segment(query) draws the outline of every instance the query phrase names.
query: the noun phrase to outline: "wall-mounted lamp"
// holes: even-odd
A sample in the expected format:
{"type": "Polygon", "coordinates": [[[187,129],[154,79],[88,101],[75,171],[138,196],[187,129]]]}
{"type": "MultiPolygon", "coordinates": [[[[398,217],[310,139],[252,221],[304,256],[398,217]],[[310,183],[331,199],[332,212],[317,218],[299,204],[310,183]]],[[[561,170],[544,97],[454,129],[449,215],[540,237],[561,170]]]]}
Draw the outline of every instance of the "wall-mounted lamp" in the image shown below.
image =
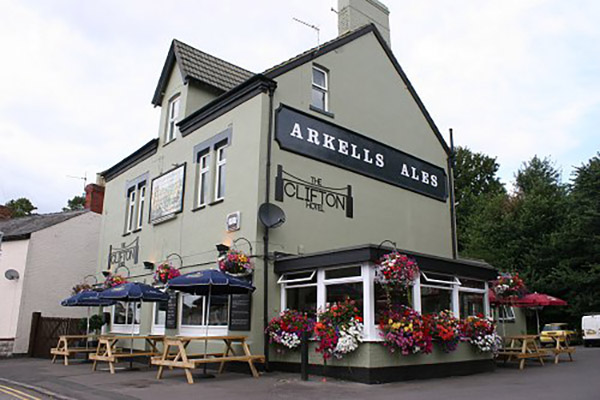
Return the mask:
{"type": "Polygon", "coordinates": [[[153,262],[149,261],[143,261],[144,269],[149,270],[154,270],[155,266],[155,264],[153,262]]]}
{"type": "Polygon", "coordinates": [[[110,269],[106,270],[104,270],[101,272],[104,277],[107,277],[111,275],[112,273],[110,269]]]}
{"type": "Polygon", "coordinates": [[[218,244],[217,243],[216,248],[219,253],[219,257],[220,256],[224,255],[228,250],[229,252],[230,247],[227,245],[220,243],[222,244],[218,244]]]}

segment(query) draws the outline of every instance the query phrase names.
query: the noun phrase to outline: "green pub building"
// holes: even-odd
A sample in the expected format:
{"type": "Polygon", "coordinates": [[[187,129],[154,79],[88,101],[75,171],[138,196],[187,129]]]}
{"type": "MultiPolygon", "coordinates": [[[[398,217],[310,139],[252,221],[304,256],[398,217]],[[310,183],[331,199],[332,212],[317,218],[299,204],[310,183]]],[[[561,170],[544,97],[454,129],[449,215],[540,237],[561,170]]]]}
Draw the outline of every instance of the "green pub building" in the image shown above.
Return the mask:
{"type": "Polygon", "coordinates": [[[286,307],[313,312],[329,303],[351,297],[360,307],[365,324],[364,341],[355,352],[324,366],[321,355],[310,350],[311,371],[369,383],[480,372],[493,369],[492,357],[463,342],[449,355],[435,347],[433,354],[406,356],[391,354],[381,345],[376,316],[384,305],[384,293],[375,281],[375,262],[394,247],[417,259],[422,272],[412,290],[412,308],[424,313],[448,309],[461,317],[479,312],[490,315],[487,281],[496,277],[496,271],[487,263],[457,258],[452,195],[451,151],[390,49],[388,9],[376,0],[339,0],[339,36],[257,75],[175,40],[169,50],[151,103],[162,109],[158,136],[100,175],[105,192],[100,248],[100,269],[121,273],[128,269],[129,279],[152,283],[152,266],[168,260],[183,273],[216,267],[219,243],[251,253],[255,268],[252,278],[256,290],[250,297],[214,298],[207,313],[204,298],[178,294],[167,304],[143,304],[128,311],[120,304],[111,309],[110,332],[133,332],[175,335],[204,335],[208,324],[209,335],[247,334],[253,354],[266,354],[268,368],[292,371],[299,368],[300,353],[279,353],[265,341],[264,325],[286,307]]]}

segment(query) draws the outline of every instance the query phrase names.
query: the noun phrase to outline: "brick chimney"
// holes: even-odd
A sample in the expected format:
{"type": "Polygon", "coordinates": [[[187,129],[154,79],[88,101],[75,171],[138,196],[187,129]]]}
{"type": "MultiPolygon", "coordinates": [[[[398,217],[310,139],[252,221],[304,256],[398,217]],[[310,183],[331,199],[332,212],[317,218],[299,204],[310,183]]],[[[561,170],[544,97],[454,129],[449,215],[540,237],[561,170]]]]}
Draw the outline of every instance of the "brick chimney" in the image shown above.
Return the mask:
{"type": "Polygon", "coordinates": [[[7,220],[11,218],[12,216],[12,210],[6,206],[0,205],[0,220],[7,220]]]}
{"type": "Polygon", "coordinates": [[[377,28],[388,45],[391,47],[389,17],[389,9],[383,4],[376,0],[338,0],[338,34],[341,35],[347,32],[368,24],[373,23],[377,28]]]}
{"type": "Polygon", "coordinates": [[[85,202],[85,209],[88,209],[93,212],[100,214],[102,214],[103,208],[104,193],[105,187],[95,184],[88,184],[85,188],[86,197],[85,202]]]}

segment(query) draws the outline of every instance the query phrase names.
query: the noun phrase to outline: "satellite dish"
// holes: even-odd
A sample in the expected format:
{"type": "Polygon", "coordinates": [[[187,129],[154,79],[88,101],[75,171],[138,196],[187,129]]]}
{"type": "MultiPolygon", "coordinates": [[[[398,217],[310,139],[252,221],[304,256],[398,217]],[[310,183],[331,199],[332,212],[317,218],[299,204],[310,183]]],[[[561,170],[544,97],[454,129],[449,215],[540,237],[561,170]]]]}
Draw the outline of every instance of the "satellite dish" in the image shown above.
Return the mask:
{"type": "Polygon", "coordinates": [[[19,276],[19,272],[13,269],[8,269],[7,271],[6,269],[5,275],[4,273],[6,279],[11,281],[14,280],[18,280],[20,275],[19,276]]]}
{"type": "Polygon", "coordinates": [[[281,208],[274,204],[268,203],[263,203],[259,208],[258,212],[260,221],[265,227],[270,228],[276,228],[282,225],[286,221],[286,217],[284,212],[281,208]]]}

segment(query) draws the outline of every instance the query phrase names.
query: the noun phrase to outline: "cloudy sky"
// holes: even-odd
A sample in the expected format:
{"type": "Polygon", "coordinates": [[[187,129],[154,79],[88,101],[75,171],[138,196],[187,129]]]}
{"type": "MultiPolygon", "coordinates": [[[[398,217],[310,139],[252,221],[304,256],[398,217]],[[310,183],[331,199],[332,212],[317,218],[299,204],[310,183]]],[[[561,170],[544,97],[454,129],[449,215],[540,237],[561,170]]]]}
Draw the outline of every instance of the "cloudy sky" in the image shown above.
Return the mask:
{"type": "MultiPolygon", "coordinates": [[[[316,32],[291,20],[295,17],[320,27],[321,43],[337,36],[336,0],[200,0],[160,2],[141,1],[0,0],[0,75],[4,80],[0,94],[0,204],[17,197],[29,197],[41,212],[59,211],[70,197],[82,193],[83,181],[69,176],[86,177],[93,183],[96,173],[106,169],[157,135],[159,112],[150,103],[172,37],[257,73],[317,44],[316,32]]],[[[391,10],[392,49],[442,132],[454,129],[456,143],[499,158],[502,179],[509,183],[522,162],[535,155],[552,157],[566,181],[573,169],[600,151],[600,33],[600,2],[593,0],[452,0],[383,0],[391,10]]]]}

